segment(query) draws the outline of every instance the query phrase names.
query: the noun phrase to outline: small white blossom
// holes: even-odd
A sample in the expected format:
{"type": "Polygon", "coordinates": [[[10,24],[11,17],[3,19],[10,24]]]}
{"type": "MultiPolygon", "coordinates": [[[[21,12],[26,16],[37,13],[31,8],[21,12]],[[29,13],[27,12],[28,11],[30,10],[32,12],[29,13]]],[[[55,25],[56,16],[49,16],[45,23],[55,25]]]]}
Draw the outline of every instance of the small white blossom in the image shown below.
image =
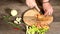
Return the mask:
{"type": "Polygon", "coordinates": [[[16,21],[13,22],[16,24],[18,24],[18,22],[16,21]]]}
{"type": "Polygon", "coordinates": [[[22,19],[18,17],[17,16],[16,21],[20,22],[21,20],[22,19]]]}
{"type": "Polygon", "coordinates": [[[14,22],[14,23],[19,24],[21,24],[20,20],[21,22],[21,18],[17,17],[15,21],[14,22]]]}
{"type": "Polygon", "coordinates": [[[11,14],[12,16],[16,16],[17,14],[17,10],[11,10],[11,14]]]}
{"type": "Polygon", "coordinates": [[[18,23],[21,24],[21,22],[18,23]]]}

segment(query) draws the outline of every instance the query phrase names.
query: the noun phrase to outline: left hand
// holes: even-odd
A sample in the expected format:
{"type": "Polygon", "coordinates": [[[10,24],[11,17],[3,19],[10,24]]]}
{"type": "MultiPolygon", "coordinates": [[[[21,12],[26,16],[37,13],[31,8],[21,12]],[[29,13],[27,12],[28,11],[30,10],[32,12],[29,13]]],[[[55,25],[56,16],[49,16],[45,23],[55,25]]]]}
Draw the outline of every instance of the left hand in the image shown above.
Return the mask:
{"type": "Polygon", "coordinates": [[[52,15],[53,11],[53,9],[49,2],[45,3],[43,3],[43,8],[45,12],[44,16],[45,15],[46,17],[48,15],[52,15]]]}

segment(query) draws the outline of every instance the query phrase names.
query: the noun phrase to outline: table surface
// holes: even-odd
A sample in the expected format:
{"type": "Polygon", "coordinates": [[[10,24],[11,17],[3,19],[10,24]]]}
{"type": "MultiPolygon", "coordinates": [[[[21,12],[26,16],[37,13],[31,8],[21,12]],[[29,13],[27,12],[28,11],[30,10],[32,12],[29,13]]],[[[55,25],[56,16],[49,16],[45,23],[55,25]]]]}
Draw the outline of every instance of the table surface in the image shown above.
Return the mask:
{"type": "MultiPolygon", "coordinates": [[[[3,22],[1,18],[2,18],[2,15],[10,15],[5,11],[10,8],[11,9],[15,9],[19,11],[17,12],[19,12],[17,16],[21,17],[21,15],[25,10],[30,9],[24,4],[26,3],[20,3],[20,1],[14,0],[0,0],[0,34],[25,34],[25,32],[21,30],[19,31],[13,29],[13,27],[3,22]]],[[[50,4],[51,3],[52,4],[54,11],[53,15],[54,17],[54,22],[52,24],[51,22],[50,29],[46,34],[58,34],[56,33],[60,34],[60,15],[59,17],[60,13],[60,7],[59,2],[60,0],[56,0],[55,2],[55,0],[51,0],[50,4]]],[[[23,26],[22,26],[23,28],[25,27],[23,26]]]]}

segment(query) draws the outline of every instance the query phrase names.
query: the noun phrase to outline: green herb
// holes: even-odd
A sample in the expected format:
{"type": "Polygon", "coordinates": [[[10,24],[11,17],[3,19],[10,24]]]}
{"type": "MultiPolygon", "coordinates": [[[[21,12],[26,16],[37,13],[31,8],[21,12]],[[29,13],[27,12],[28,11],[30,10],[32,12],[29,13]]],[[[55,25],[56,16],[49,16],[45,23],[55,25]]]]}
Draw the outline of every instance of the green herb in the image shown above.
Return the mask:
{"type": "Polygon", "coordinates": [[[9,24],[17,28],[21,29],[20,25],[9,21],[9,18],[12,16],[3,16],[3,21],[4,19],[5,23],[9,24]]]}
{"type": "Polygon", "coordinates": [[[37,27],[33,25],[34,26],[29,27],[27,30],[27,34],[36,34],[34,33],[38,32],[38,34],[45,34],[45,32],[49,29],[43,28],[37,28],[37,27]]]}

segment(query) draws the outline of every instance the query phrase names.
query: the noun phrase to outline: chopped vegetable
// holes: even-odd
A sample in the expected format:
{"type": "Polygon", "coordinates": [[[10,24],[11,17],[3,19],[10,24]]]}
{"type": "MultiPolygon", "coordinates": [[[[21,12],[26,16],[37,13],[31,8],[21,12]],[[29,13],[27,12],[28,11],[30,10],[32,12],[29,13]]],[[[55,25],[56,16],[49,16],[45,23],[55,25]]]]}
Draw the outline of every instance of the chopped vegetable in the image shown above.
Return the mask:
{"type": "Polygon", "coordinates": [[[47,28],[37,28],[37,27],[33,25],[34,26],[29,27],[27,31],[27,34],[35,34],[36,32],[40,34],[45,34],[45,32],[49,29],[47,28]]]}
{"type": "Polygon", "coordinates": [[[17,11],[18,10],[11,10],[11,14],[12,16],[16,16],[18,14],[17,11]]]}

